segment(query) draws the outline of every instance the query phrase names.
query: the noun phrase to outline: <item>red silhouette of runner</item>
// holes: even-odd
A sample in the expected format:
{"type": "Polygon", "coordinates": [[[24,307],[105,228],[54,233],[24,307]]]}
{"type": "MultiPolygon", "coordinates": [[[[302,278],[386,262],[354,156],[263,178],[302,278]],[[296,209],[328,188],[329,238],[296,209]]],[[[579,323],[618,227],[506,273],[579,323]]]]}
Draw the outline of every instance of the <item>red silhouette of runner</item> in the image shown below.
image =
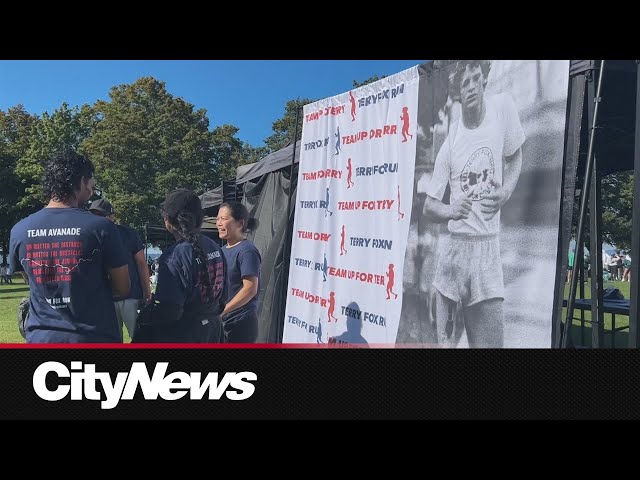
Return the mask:
{"type": "Polygon", "coordinates": [[[348,184],[348,189],[355,184],[352,181],[352,169],[351,158],[348,158],[347,168],[348,172],[347,180],[348,184]]]}
{"type": "Polygon", "coordinates": [[[345,244],[345,226],[343,225],[341,229],[341,240],[340,247],[341,251],[340,256],[347,253],[347,250],[344,248],[345,244]]]}
{"type": "Polygon", "coordinates": [[[354,96],[353,97],[351,90],[349,93],[351,108],[352,121],[355,121],[356,117],[356,102],[354,96]]]}
{"type": "Polygon", "coordinates": [[[335,309],[335,296],[334,291],[330,292],[329,302],[328,313],[328,321],[330,324],[332,318],[337,322],[338,319],[333,315],[333,313],[335,309]]]}
{"type": "Polygon", "coordinates": [[[400,118],[403,122],[402,131],[403,139],[403,143],[407,141],[407,135],[409,135],[412,140],[413,136],[413,135],[409,133],[409,120],[408,107],[404,106],[402,112],[403,112],[400,118]]]}
{"type": "Polygon", "coordinates": [[[400,210],[400,195],[399,184],[398,186],[397,194],[398,204],[398,221],[404,217],[404,212],[403,214],[400,210]]]}
{"type": "Polygon", "coordinates": [[[393,291],[395,272],[394,274],[394,264],[389,264],[388,271],[386,274],[389,278],[386,289],[387,296],[386,299],[390,299],[390,294],[393,294],[395,299],[397,299],[398,295],[394,292],[393,291]]]}

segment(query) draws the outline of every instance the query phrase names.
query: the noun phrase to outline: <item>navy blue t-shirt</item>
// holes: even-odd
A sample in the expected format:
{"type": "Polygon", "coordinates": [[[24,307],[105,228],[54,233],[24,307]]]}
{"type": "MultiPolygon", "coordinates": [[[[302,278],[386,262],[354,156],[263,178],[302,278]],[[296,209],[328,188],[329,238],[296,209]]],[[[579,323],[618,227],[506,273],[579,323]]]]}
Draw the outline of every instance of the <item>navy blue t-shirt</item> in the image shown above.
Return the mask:
{"type": "Polygon", "coordinates": [[[157,285],[154,299],[160,302],[160,309],[163,303],[183,306],[184,310],[181,318],[172,325],[167,325],[159,335],[162,341],[169,342],[203,342],[207,340],[206,328],[202,328],[202,321],[213,316],[219,316],[224,309],[227,291],[226,270],[224,259],[219,245],[205,235],[200,235],[200,243],[207,257],[207,266],[213,297],[213,302],[207,302],[207,295],[205,279],[203,272],[199,265],[200,260],[195,254],[192,245],[185,240],[181,240],[164,251],[159,260],[159,267],[157,285]]]}
{"type": "Polygon", "coordinates": [[[44,208],[19,222],[12,228],[10,238],[10,267],[12,272],[25,271],[29,278],[30,294],[30,310],[26,328],[26,343],[121,342],[117,324],[108,269],[120,267],[127,263],[121,240],[114,224],[106,219],[79,208],[44,208]]]}
{"type": "Polygon", "coordinates": [[[231,312],[228,312],[225,318],[240,315],[257,310],[258,300],[260,290],[261,256],[258,250],[251,241],[245,239],[230,248],[226,246],[222,249],[226,260],[230,285],[227,303],[239,292],[243,285],[242,278],[253,276],[258,277],[258,291],[254,297],[246,304],[231,312]]]}
{"type": "Polygon", "coordinates": [[[142,289],[137,264],[134,258],[135,254],[144,249],[144,247],[136,231],[129,226],[116,224],[116,227],[118,231],[125,250],[130,280],[130,288],[129,295],[125,297],[114,297],[114,301],[126,299],[142,299],[142,289]]]}

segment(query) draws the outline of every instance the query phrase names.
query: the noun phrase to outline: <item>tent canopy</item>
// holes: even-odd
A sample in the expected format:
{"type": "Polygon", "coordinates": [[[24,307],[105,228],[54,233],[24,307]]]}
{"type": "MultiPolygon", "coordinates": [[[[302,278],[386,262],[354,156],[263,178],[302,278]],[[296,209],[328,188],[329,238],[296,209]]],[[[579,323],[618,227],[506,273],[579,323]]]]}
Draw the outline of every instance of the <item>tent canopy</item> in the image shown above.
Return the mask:
{"type": "Polygon", "coordinates": [[[222,185],[204,193],[199,197],[201,201],[203,210],[205,209],[222,204],[223,202],[223,185],[222,185]]]}
{"type": "MultiPolygon", "coordinates": [[[[153,244],[160,244],[169,245],[174,241],[172,236],[163,225],[145,225],[146,242],[153,244]]],[[[201,230],[201,234],[203,234],[220,244],[220,240],[217,229],[215,226],[215,220],[207,217],[205,217],[201,230]]]]}
{"type": "MultiPolygon", "coordinates": [[[[254,179],[261,177],[266,174],[282,169],[291,165],[293,150],[293,144],[290,144],[281,149],[266,156],[257,162],[237,169],[236,184],[240,185],[254,179]]],[[[295,163],[299,163],[300,150],[301,142],[296,142],[295,163]]]]}
{"type": "MultiPolygon", "coordinates": [[[[595,152],[599,171],[604,175],[616,172],[634,169],[635,128],[636,118],[636,61],[622,60],[608,60],[601,92],[602,101],[599,108],[598,119],[600,127],[595,144],[595,152]]],[[[585,125],[581,132],[578,168],[581,176],[588,153],[590,125],[585,125]]],[[[599,64],[593,60],[572,60],[570,70],[570,75],[577,75],[589,71],[597,75],[595,71],[599,64]]],[[[583,116],[586,122],[587,114],[587,102],[585,102],[583,116]]]]}

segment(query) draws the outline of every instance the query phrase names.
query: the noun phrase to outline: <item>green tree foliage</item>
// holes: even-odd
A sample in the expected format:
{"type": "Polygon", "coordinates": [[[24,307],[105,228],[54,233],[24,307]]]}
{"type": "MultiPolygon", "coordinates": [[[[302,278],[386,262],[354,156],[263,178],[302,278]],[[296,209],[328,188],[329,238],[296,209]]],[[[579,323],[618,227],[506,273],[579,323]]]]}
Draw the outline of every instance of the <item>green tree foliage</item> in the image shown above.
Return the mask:
{"type": "Polygon", "coordinates": [[[629,171],[625,172],[620,172],[608,175],[602,179],[602,201],[603,211],[602,220],[603,240],[613,245],[622,250],[630,250],[631,246],[632,224],[633,184],[633,173],[629,171]]]}
{"type": "Polygon", "coordinates": [[[382,76],[374,75],[373,76],[361,82],[359,82],[355,80],[353,82],[353,87],[356,88],[369,84],[382,79],[386,77],[385,75],[382,76]]]}
{"type": "MultiPolygon", "coordinates": [[[[217,187],[224,180],[234,180],[236,177],[236,170],[238,166],[254,162],[261,158],[256,152],[261,150],[253,147],[245,142],[241,142],[236,136],[239,130],[236,126],[226,124],[219,127],[214,128],[211,134],[212,149],[214,156],[214,163],[218,164],[217,171],[220,182],[212,187],[217,187]]],[[[263,146],[262,150],[267,150],[263,146]]]]}
{"type": "Polygon", "coordinates": [[[26,151],[18,161],[16,170],[25,186],[25,192],[20,201],[20,207],[27,209],[36,210],[42,206],[48,199],[43,198],[40,182],[45,163],[54,153],[64,147],[78,149],[80,145],[92,132],[99,121],[90,105],[70,108],[67,103],[63,103],[61,107],[57,109],[50,116],[46,111],[36,123],[26,151]]]}
{"type": "Polygon", "coordinates": [[[265,139],[266,144],[270,153],[278,150],[293,142],[294,137],[296,113],[299,109],[300,113],[300,117],[298,121],[298,142],[301,138],[302,134],[302,107],[307,104],[316,101],[309,99],[297,99],[286,102],[285,111],[283,117],[273,122],[272,126],[273,134],[265,139]]]}
{"type": "Polygon", "coordinates": [[[235,136],[238,129],[226,124],[209,132],[209,122],[204,109],[196,110],[192,104],[167,92],[165,83],[150,77],[143,77],[132,84],[113,87],[109,93],[110,101],[97,101],[95,108],[101,120],[92,136],[83,143],[82,147],[94,162],[98,171],[97,182],[104,195],[112,202],[121,221],[134,227],[160,222],[159,205],[167,193],[177,188],[189,188],[199,194],[220,184],[226,174],[227,165],[233,162],[232,157],[241,157],[242,144],[235,136]]]}
{"type": "Polygon", "coordinates": [[[0,110],[0,178],[2,182],[2,188],[0,188],[0,246],[2,250],[2,264],[7,261],[6,257],[10,230],[15,223],[35,210],[21,206],[27,184],[23,183],[16,172],[16,168],[21,157],[23,157],[28,148],[34,127],[37,122],[37,117],[28,114],[21,104],[10,109],[6,112],[0,110]]]}

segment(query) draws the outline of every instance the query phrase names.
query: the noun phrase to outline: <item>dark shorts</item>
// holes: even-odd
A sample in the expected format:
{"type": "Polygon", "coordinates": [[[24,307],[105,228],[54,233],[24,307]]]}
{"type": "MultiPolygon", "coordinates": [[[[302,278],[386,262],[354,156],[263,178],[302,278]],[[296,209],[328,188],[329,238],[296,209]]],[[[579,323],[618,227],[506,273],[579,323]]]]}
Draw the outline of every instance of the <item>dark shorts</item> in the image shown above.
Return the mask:
{"type": "Polygon", "coordinates": [[[224,316],[222,320],[226,339],[226,343],[255,343],[258,335],[258,323],[257,310],[253,310],[236,313],[232,312],[228,315],[224,316]]]}

